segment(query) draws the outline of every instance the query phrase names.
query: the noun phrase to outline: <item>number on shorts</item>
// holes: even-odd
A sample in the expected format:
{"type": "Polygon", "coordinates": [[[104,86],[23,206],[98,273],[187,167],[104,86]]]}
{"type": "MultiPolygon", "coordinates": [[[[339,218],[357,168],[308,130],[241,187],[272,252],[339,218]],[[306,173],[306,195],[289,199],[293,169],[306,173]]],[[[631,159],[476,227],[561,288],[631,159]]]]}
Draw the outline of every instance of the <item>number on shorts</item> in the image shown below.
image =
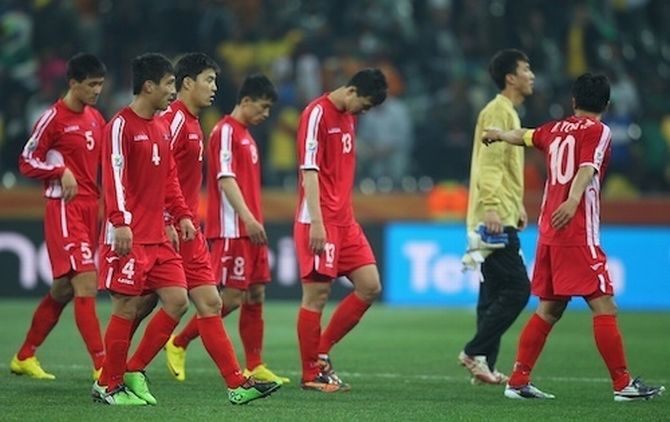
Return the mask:
{"type": "Polygon", "coordinates": [[[135,268],[134,270],[135,263],[134,258],[132,258],[128,260],[128,261],[124,266],[121,271],[127,279],[133,279],[135,272],[135,268]]]}
{"type": "Polygon", "coordinates": [[[326,243],[324,247],[324,249],[326,260],[326,266],[329,267],[333,267],[335,259],[335,245],[332,243],[326,243]]]}
{"type": "Polygon", "coordinates": [[[80,247],[81,253],[82,253],[82,257],[84,260],[88,260],[92,259],[93,255],[93,254],[90,247],[88,243],[82,243],[80,247]]]}
{"type": "Polygon", "coordinates": [[[234,259],[234,264],[233,271],[234,275],[238,277],[242,277],[244,275],[245,265],[245,261],[244,257],[240,256],[239,256],[234,259]]]}

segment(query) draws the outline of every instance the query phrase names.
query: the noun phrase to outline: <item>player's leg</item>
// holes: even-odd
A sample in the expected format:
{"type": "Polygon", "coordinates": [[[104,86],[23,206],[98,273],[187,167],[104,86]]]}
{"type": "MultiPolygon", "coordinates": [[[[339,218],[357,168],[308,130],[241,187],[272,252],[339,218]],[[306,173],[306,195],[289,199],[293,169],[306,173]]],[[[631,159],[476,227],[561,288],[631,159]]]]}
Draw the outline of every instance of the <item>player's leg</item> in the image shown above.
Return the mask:
{"type": "Polygon", "coordinates": [[[517,232],[514,228],[507,227],[505,230],[509,238],[509,244],[503,249],[497,250],[486,259],[482,266],[482,273],[484,280],[480,287],[480,300],[478,304],[477,325],[477,332],[471,341],[467,343],[463,351],[459,356],[459,360],[472,374],[477,379],[488,384],[500,384],[507,377],[501,376],[496,376],[491,369],[495,367],[497,359],[497,354],[502,336],[514,322],[527,303],[530,293],[530,284],[523,259],[520,255],[520,244],[517,232]]]}
{"type": "Polygon", "coordinates": [[[40,379],[55,379],[54,375],[44,371],[35,356],[37,348],[41,345],[57,323],[63,310],[75,293],[68,276],[55,278],[50,290],[42,300],[34,312],[30,327],[25,338],[24,342],[18,352],[13,358],[10,364],[10,369],[12,373],[19,375],[26,375],[33,378],[40,379]]]}
{"type": "Polygon", "coordinates": [[[265,301],[265,282],[260,282],[251,284],[245,294],[241,307],[239,321],[239,330],[245,353],[246,368],[244,372],[244,376],[250,376],[258,380],[265,381],[275,381],[284,384],[291,382],[289,378],[278,376],[265,365],[262,358],[264,334],[263,306],[265,301]]]}
{"type": "Polygon", "coordinates": [[[202,341],[205,348],[217,366],[228,387],[228,398],[234,404],[244,404],[257,399],[268,396],[273,393],[280,387],[282,383],[270,382],[257,382],[249,379],[242,374],[233,346],[225,330],[223,322],[220,316],[222,303],[215,285],[202,285],[194,288],[189,292],[196,306],[198,326],[202,341]]]}
{"type": "Polygon", "coordinates": [[[74,289],[74,311],[76,324],[93,362],[93,379],[96,380],[99,378],[105,356],[99,322],[96,311],[96,298],[98,290],[97,281],[97,275],[95,271],[87,271],[73,275],[71,282],[74,289]]]}
{"type": "Polygon", "coordinates": [[[622,336],[619,330],[616,316],[617,308],[612,295],[606,295],[599,292],[587,298],[587,302],[593,313],[593,326],[595,343],[610,373],[614,391],[614,401],[629,401],[646,400],[660,394],[665,390],[665,386],[649,386],[637,378],[633,379],[630,375],[627,366],[622,336]]]}

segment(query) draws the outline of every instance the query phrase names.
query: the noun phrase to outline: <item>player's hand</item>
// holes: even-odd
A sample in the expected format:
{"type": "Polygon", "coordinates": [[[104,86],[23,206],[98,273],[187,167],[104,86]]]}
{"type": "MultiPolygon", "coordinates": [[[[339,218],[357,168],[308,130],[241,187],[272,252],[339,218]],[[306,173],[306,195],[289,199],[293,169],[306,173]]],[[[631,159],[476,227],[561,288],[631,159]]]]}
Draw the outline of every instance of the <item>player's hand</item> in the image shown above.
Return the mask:
{"type": "Polygon", "coordinates": [[[501,136],[501,130],[497,128],[485,128],[482,137],[482,142],[487,146],[493,143],[502,141],[501,136]]]}
{"type": "Polygon", "coordinates": [[[552,219],[551,224],[553,228],[560,229],[565,228],[569,223],[574,216],[579,203],[579,201],[569,198],[561,204],[552,214],[552,219]]]}
{"type": "Polygon", "coordinates": [[[498,211],[486,211],[484,217],[484,221],[486,229],[489,234],[499,234],[503,233],[503,227],[502,222],[497,212],[498,211]]]}
{"type": "Polygon", "coordinates": [[[244,222],[246,229],[248,235],[251,241],[255,245],[266,245],[268,240],[266,232],[262,224],[259,223],[254,217],[249,220],[244,222]]]}
{"type": "Polygon", "coordinates": [[[517,223],[517,226],[518,230],[523,230],[527,227],[528,223],[528,216],[524,206],[522,207],[520,211],[519,219],[517,223]]]}
{"type": "Polygon", "coordinates": [[[78,191],[78,185],[75,176],[69,168],[66,168],[62,176],[60,181],[62,189],[62,197],[67,203],[71,200],[77,195],[78,191]]]}
{"type": "Polygon", "coordinates": [[[180,243],[179,240],[179,236],[174,226],[170,224],[165,226],[165,229],[168,240],[176,251],[178,252],[180,243]]]}
{"type": "Polygon", "coordinates": [[[179,221],[180,229],[182,236],[182,240],[186,241],[190,241],[194,239],[197,231],[191,219],[189,218],[184,218],[179,221]]]}
{"type": "Polygon", "coordinates": [[[309,246],[310,250],[316,254],[320,254],[324,251],[325,247],[326,239],[326,232],[325,227],[323,223],[314,223],[314,222],[310,225],[309,236],[309,246]]]}
{"type": "Polygon", "coordinates": [[[125,256],[130,253],[132,247],[133,237],[132,229],[128,226],[121,226],[119,227],[115,227],[114,232],[114,242],[112,246],[113,251],[119,256],[125,256]]]}

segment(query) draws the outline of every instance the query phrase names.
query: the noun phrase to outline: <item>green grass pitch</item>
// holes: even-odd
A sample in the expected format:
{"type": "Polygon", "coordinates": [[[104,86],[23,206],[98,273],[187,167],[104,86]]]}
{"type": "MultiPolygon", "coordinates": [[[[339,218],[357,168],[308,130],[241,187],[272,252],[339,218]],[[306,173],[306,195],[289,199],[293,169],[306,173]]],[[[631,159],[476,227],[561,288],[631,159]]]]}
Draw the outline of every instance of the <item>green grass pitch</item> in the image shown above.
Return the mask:
{"type": "MultiPolygon", "coordinates": [[[[588,312],[568,310],[563,320],[555,327],[535,370],[533,380],[540,388],[557,395],[554,401],[513,401],[502,397],[502,387],[470,385],[467,371],[456,364],[456,356],[473,332],[475,317],[471,309],[404,309],[375,305],[352,333],[333,349],[331,356],[340,377],[352,385],[352,392],[331,394],[302,391],[299,387],[299,358],[295,325],[298,303],[272,302],[266,306],[265,361],[276,372],[290,377],[292,381],[269,399],[256,401],[246,406],[233,406],[227,401],[224,384],[200,342],[194,342],[188,350],[186,382],[175,382],[166,370],[164,353],[160,353],[148,369],[151,392],[160,400],[156,407],[123,408],[94,404],[90,398],[91,374],[90,361],[75,326],[71,305],[65,310],[59,323],[37,354],[43,367],[57,376],[55,381],[34,380],[9,374],[9,361],[22,342],[37,300],[5,300],[0,301],[0,421],[259,421],[493,421],[655,421],[670,420],[670,394],[647,402],[615,403],[606,369],[597,352],[593,341],[591,316],[588,312]]],[[[619,321],[625,344],[629,366],[634,375],[641,375],[651,384],[663,384],[670,388],[670,314],[621,312],[619,321]]],[[[509,374],[519,333],[530,312],[525,312],[504,338],[498,366],[501,371],[509,374]]],[[[237,328],[237,313],[226,319],[226,326],[243,363],[237,328]]],[[[98,310],[104,330],[110,313],[109,301],[100,300],[98,310]]],[[[323,318],[325,323],[334,306],[330,303],[323,318]]]]}

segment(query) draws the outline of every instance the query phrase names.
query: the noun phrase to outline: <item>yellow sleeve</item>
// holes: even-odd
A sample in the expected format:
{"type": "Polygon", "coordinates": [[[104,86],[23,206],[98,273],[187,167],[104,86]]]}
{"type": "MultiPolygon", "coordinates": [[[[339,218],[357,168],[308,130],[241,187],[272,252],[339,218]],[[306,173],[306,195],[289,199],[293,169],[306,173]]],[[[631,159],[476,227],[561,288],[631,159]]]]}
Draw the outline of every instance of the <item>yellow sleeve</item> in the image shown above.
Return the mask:
{"type": "Polygon", "coordinates": [[[535,130],[536,129],[529,129],[524,133],[523,140],[525,145],[529,147],[530,147],[534,146],[533,141],[533,137],[535,130]]]}
{"type": "MultiPolygon", "coordinates": [[[[503,142],[497,142],[492,144],[485,148],[480,149],[478,157],[478,186],[480,194],[480,201],[484,207],[485,211],[497,210],[501,201],[499,194],[503,176],[505,159],[505,153],[508,146],[503,142]]],[[[499,109],[492,109],[483,110],[481,118],[482,128],[493,127],[505,129],[510,125],[505,119],[506,114],[499,109]]]]}

